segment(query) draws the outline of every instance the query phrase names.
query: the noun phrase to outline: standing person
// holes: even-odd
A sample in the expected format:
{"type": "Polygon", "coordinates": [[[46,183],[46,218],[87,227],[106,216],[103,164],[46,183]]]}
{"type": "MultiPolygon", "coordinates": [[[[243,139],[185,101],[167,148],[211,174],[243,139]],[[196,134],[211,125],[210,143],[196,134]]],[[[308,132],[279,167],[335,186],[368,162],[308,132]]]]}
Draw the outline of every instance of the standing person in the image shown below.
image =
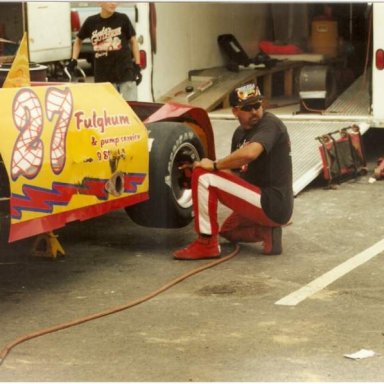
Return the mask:
{"type": "Polygon", "coordinates": [[[113,2],[102,2],[100,5],[101,9],[100,13],[89,17],[85,20],[78,33],[73,46],[72,58],[67,68],[72,72],[75,69],[82,45],[82,41],[87,38],[90,38],[94,53],[94,74],[95,82],[111,82],[123,96],[125,100],[137,100],[137,85],[141,82],[139,49],[135,31],[127,15],[122,13],[116,12],[117,3],[113,2]]]}
{"type": "Polygon", "coordinates": [[[233,113],[239,121],[240,125],[235,131],[232,138],[231,152],[228,156],[215,161],[205,158],[193,164],[192,189],[195,231],[199,234],[197,239],[185,248],[175,251],[173,255],[177,259],[190,260],[220,257],[220,248],[218,240],[218,234],[232,242],[263,242],[263,254],[273,255],[282,253],[282,226],[290,221],[293,209],[292,168],[290,140],[286,127],[281,120],[271,113],[264,110],[262,106],[262,96],[257,86],[252,83],[238,88],[230,93],[230,102],[233,113]],[[217,209],[218,201],[234,211],[225,221],[219,231],[217,216],[217,209]]]}

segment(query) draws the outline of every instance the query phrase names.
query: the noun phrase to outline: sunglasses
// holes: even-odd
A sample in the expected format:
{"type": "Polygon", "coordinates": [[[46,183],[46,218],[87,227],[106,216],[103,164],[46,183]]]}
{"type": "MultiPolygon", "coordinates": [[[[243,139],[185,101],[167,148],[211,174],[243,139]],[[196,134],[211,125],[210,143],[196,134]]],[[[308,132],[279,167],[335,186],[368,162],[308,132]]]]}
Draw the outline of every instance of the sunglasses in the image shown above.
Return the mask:
{"type": "Polygon", "coordinates": [[[242,111],[249,112],[253,110],[253,109],[258,110],[260,107],[262,103],[260,102],[255,102],[257,103],[245,105],[238,108],[242,111]]]}

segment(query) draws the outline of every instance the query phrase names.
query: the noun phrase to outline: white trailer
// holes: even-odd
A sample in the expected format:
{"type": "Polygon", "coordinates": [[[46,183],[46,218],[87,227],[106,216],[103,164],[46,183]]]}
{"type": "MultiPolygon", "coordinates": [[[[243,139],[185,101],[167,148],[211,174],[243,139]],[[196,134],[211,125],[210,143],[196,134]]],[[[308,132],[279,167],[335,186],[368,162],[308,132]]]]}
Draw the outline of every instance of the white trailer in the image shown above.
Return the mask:
{"type": "Polygon", "coordinates": [[[71,52],[70,2],[0,2],[0,37],[13,43],[3,43],[1,55],[8,56],[12,56],[15,52],[24,32],[28,33],[29,56],[30,62],[45,64],[47,67],[48,76],[52,75],[62,67],[61,62],[70,58],[71,52]]]}
{"type": "MultiPolygon", "coordinates": [[[[266,29],[267,20],[263,19],[262,15],[266,12],[262,4],[252,3],[204,3],[182,2],[133,3],[121,2],[116,11],[127,13],[135,27],[140,48],[146,56],[146,67],[143,71],[143,81],[139,88],[139,100],[144,101],[155,101],[187,76],[189,70],[224,65],[224,60],[217,44],[217,36],[222,33],[233,33],[242,40],[250,54],[257,54],[257,36],[263,36],[262,31],[266,29]]],[[[72,11],[79,13],[78,19],[81,24],[85,16],[99,11],[98,5],[93,2],[72,2],[72,11]]]]}
{"type": "Polygon", "coordinates": [[[270,2],[224,3],[161,3],[155,3],[157,16],[156,33],[157,50],[153,57],[153,98],[158,101],[176,101],[206,108],[214,125],[228,124],[230,129],[237,125],[225,100],[232,86],[246,79],[254,78],[262,87],[267,84],[271,89],[264,89],[264,93],[270,93],[269,106],[276,106],[281,108],[270,109],[285,121],[291,134],[294,169],[294,188],[296,195],[318,175],[322,167],[316,137],[355,124],[359,125],[363,134],[371,127],[384,127],[384,110],[381,104],[383,99],[384,37],[383,25],[384,15],[384,3],[379,2],[371,4],[358,2],[342,3],[300,2],[292,3],[270,2]],[[295,71],[291,85],[292,94],[275,94],[275,89],[287,80],[288,76],[261,69],[245,68],[237,74],[226,70],[226,58],[218,46],[217,37],[222,34],[233,34],[251,59],[260,51],[260,43],[265,40],[280,43],[295,43],[301,48],[302,53],[285,55],[271,53],[269,57],[289,62],[302,62],[301,71],[290,68],[289,64],[284,64],[288,69],[284,72],[295,71]],[[319,20],[334,20],[337,25],[337,33],[331,47],[315,47],[313,23],[317,15],[319,20]],[[212,86],[192,98],[186,91],[186,87],[191,84],[190,72],[196,70],[204,78],[217,78],[212,86]],[[313,95],[324,99],[324,107],[303,108],[313,102],[313,95]],[[321,15],[329,7],[333,8],[333,14],[321,15]],[[303,81],[307,76],[311,90],[303,81]]]}
{"type": "Polygon", "coordinates": [[[384,127],[384,110],[381,106],[384,59],[383,38],[384,3],[344,2],[335,3],[309,2],[255,2],[177,2],[135,3],[135,25],[141,49],[147,53],[147,66],[143,73],[144,79],[139,88],[139,100],[144,101],[175,101],[205,108],[209,111],[212,123],[222,125],[225,118],[232,127],[235,123],[225,101],[231,87],[246,79],[255,78],[262,86],[267,84],[271,88],[262,90],[270,96],[269,105],[283,106],[272,110],[285,121],[291,133],[294,165],[294,189],[297,194],[320,173],[321,165],[317,142],[314,138],[326,132],[331,132],[352,124],[359,124],[363,134],[370,127],[384,127]],[[287,81],[290,77],[277,72],[273,74],[265,70],[246,68],[237,74],[226,70],[227,59],[220,49],[216,38],[223,34],[233,34],[251,59],[260,52],[260,42],[265,41],[274,41],[278,43],[295,43],[303,50],[301,55],[269,55],[274,58],[303,64],[292,69],[288,64],[286,73],[293,72],[290,88],[292,92],[287,99],[286,94],[276,98],[274,88],[287,81]],[[329,53],[329,47],[325,47],[325,53],[314,46],[312,21],[322,13],[328,12],[331,7],[335,13],[323,15],[337,22],[336,40],[332,41],[334,52],[329,53]],[[186,86],[192,85],[190,72],[200,72],[201,77],[214,77],[217,81],[194,98],[186,90],[186,86]],[[310,105],[309,95],[331,100],[325,107],[304,109],[304,105],[310,105]],[[304,85],[299,68],[309,76],[309,83],[304,85]],[[328,67],[332,74],[330,82],[328,79],[328,67]]]}

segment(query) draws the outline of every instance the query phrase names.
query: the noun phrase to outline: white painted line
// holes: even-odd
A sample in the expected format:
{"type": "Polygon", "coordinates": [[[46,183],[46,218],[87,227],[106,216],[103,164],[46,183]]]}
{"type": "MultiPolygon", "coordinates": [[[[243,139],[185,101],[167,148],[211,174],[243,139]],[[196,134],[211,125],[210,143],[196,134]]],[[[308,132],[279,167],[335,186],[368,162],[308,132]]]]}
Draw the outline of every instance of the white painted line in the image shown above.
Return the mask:
{"type": "Polygon", "coordinates": [[[275,302],[276,305],[280,305],[293,306],[297,304],[321,290],[349,272],[368,261],[379,254],[384,251],[384,239],[367,249],[344,262],[296,291],[275,302]]]}

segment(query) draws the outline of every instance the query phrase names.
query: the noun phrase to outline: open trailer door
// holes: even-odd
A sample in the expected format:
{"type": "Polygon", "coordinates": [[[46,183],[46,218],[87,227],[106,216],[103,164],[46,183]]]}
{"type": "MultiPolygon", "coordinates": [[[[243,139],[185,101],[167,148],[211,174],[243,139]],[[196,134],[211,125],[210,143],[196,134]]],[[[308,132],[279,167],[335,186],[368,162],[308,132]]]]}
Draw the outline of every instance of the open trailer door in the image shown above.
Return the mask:
{"type": "Polygon", "coordinates": [[[70,2],[26,2],[27,16],[27,28],[29,39],[30,61],[38,63],[43,63],[70,59],[72,47],[70,23],[70,2]]]}
{"type": "Polygon", "coordinates": [[[383,104],[384,96],[384,22],[383,24],[384,16],[384,3],[378,2],[373,4],[373,51],[372,74],[372,112],[375,122],[377,121],[377,125],[384,126],[384,102],[383,104]]]}

